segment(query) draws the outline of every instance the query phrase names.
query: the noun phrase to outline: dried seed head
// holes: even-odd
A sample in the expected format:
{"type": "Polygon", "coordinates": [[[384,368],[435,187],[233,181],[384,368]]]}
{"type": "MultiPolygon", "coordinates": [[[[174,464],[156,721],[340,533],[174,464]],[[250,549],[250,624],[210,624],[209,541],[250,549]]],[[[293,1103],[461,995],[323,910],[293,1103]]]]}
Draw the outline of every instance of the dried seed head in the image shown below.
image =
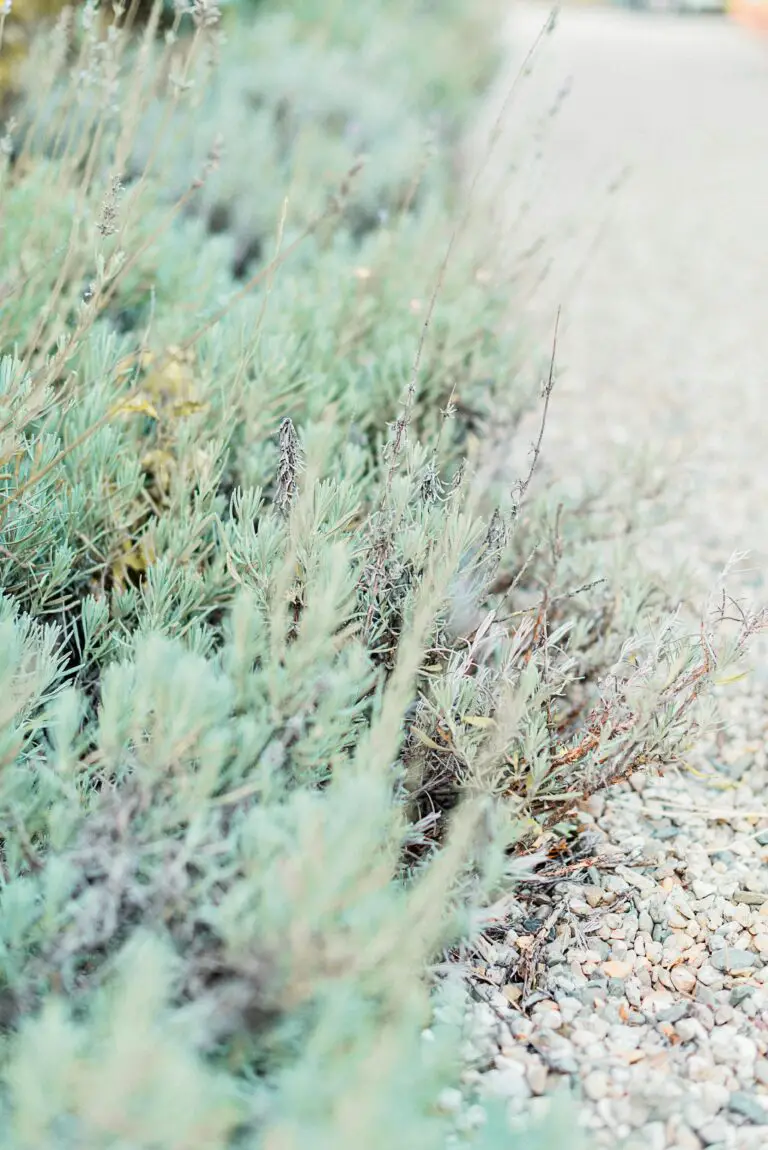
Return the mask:
{"type": "Polygon", "coordinates": [[[294,425],[290,418],[284,418],[280,426],[279,437],[279,457],[277,483],[275,498],[275,504],[284,514],[288,511],[296,493],[296,479],[300,464],[300,446],[294,425]]]}
{"type": "Polygon", "coordinates": [[[507,529],[502,516],[497,507],[494,512],[488,527],[485,540],[485,550],[487,554],[497,554],[502,551],[507,541],[507,529]]]}
{"type": "Polygon", "coordinates": [[[205,29],[213,27],[219,22],[221,15],[221,10],[217,5],[209,0],[193,0],[191,8],[192,18],[196,27],[205,29]]]}
{"type": "Polygon", "coordinates": [[[220,165],[223,148],[223,136],[217,135],[214,140],[207,156],[206,162],[200,175],[193,180],[192,187],[197,189],[204,186],[211,174],[218,170],[220,165]]]}
{"type": "Polygon", "coordinates": [[[102,204],[100,217],[97,227],[101,235],[105,237],[115,234],[117,230],[118,206],[123,186],[119,175],[112,178],[109,189],[102,204]]]}
{"type": "Polygon", "coordinates": [[[466,461],[462,459],[451,481],[448,493],[450,498],[461,491],[463,485],[466,472],[466,461]]]}
{"type": "Polygon", "coordinates": [[[403,416],[401,416],[390,425],[390,437],[385,449],[385,459],[395,462],[407,444],[407,438],[408,424],[407,419],[403,416]]]}
{"type": "Polygon", "coordinates": [[[421,498],[425,503],[430,504],[434,503],[440,499],[443,489],[443,485],[435,467],[434,460],[430,460],[426,467],[424,475],[421,482],[420,489],[421,498]]]}

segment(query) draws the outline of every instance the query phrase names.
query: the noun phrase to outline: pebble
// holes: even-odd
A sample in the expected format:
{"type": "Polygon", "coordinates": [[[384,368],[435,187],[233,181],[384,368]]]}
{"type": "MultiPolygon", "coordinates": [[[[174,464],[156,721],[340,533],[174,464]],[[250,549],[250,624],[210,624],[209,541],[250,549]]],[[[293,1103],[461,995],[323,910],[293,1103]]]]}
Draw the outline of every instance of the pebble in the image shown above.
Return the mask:
{"type": "Polygon", "coordinates": [[[582,1085],[584,1093],[590,1100],[595,1101],[605,1098],[608,1092],[610,1084],[610,1080],[605,1072],[598,1070],[594,1070],[587,1074],[583,1081],[582,1085]]]}
{"type": "Polygon", "coordinates": [[[732,974],[737,972],[750,970],[758,964],[758,958],[755,954],[743,949],[726,946],[722,949],[714,952],[711,958],[711,963],[715,970],[732,974]]]}
{"type": "Polygon", "coordinates": [[[673,968],[670,975],[671,981],[675,989],[683,993],[689,994],[695,989],[696,983],[696,975],[689,967],[682,965],[673,968]]]}
{"type": "MultiPolygon", "coordinates": [[[[702,779],[672,770],[664,779],[649,778],[642,793],[626,786],[616,788],[591,807],[594,822],[607,837],[602,842],[635,851],[632,862],[595,874],[582,886],[576,880],[534,896],[510,922],[506,944],[495,942],[499,970],[525,919],[541,923],[563,899],[570,915],[560,919],[557,936],[542,946],[540,983],[527,1002],[514,978],[499,978],[486,960],[483,965],[492,984],[519,988],[502,1016],[475,1003],[482,1032],[492,1035],[496,1055],[478,1054],[474,1089],[503,1096],[522,1124],[565,1085],[579,1085],[579,1124],[594,1150],[613,1150],[618,1145],[644,1150],[763,1150],[768,1142],[768,825],[757,831],[748,820],[696,818],[689,812],[732,805],[735,810],[761,807],[768,782],[765,754],[741,776],[742,795],[709,787],[712,763],[699,759],[702,779]],[[670,805],[667,817],[655,805],[660,795],[670,805]]],[[[768,744],[768,676],[755,699],[746,692],[743,724],[756,748],[768,744]]],[[[714,760],[728,756],[730,734],[714,760]]],[[[486,983],[478,988],[489,1002],[493,989],[486,983]]],[[[450,1094],[442,1099],[443,1108],[459,1104],[450,1094]]],[[[479,1052],[488,1046],[473,1038],[479,1052]]]]}
{"type": "Polygon", "coordinates": [[[735,1092],[730,1096],[728,1107],[730,1111],[746,1118],[749,1122],[760,1125],[768,1124],[768,1111],[753,1095],[745,1092],[735,1092]]]}
{"type": "Polygon", "coordinates": [[[726,1121],[722,1118],[718,1117],[700,1127],[697,1132],[701,1141],[705,1146],[712,1147],[718,1147],[722,1144],[724,1146],[729,1136],[730,1129],[726,1121]]]}

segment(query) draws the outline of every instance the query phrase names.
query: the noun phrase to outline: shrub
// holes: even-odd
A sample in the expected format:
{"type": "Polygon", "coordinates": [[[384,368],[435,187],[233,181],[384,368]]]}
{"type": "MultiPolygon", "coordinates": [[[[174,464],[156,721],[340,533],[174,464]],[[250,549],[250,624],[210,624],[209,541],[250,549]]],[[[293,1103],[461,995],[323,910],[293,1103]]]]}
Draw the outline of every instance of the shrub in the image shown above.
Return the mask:
{"type": "MultiPolygon", "coordinates": [[[[241,33],[265,65],[254,82],[232,45],[208,105],[201,85],[216,38],[202,3],[161,48],[154,42],[159,6],[137,43],[118,31],[102,38],[89,5],[76,30],[80,65],[70,74],[59,28],[43,49],[60,61],[17,113],[23,129],[5,146],[0,464],[0,808],[3,828],[0,954],[2,1136],[7,1147],[444,1145],[449,1137],[495,1147],[510,1142],[500,1113],[478,1127],[446,1101],[445,1088],[460,1085],[464,995],[459,980],[428,972],[435,956],[471,934],[543,829],[566,820],[580,797],[644,765],[671,762],[691,733],[694,702],[720,667],[709,631],[692,641],[676,626],[647,624],[647,638],[630,638],[663,601],[635,572],[596,585],[596,535],[612,526],[593,504],[565,511],[529,494],[530,477],[502,494],[472,482],[485,427],[500,419],[511,432],[529,399],[516,382],[504,291],[463,246],[443,269],[451,181],[441,155],[425,177],[411,106],[382,87],[397,69],[381,46],[395,7],[331,39],[332,62],[307,38],[313,23],[266,16],[241,33]],[[253,124],[260,150],[236,194],[226,182],[253,144],[234,140],[234,158],[219,155],[211,131],[227,114],[247,93],[259,92],[253,124]],[[356,192],[357,148],[339,144],[353,106],[388,159],[356,192]],[[313,140],[305,180],[292,176],[303,136],[274,113],[286,100],[313,140]],[[247,269],[235,219],[247,195],[260,212],[247,269]],[[173,146],[194,121],[205,126],[185,150],[173,146]],[[316,187],[324,155],[333,175],[316,187]],[[361,204],[377,211],[361,228],[361,204]]],[[[429,94],[452,116],[476,83],[454,78],[451,55],[426,61],[429,94]]],[[[462,22],[422,14],[441,23],[440,37],[463,35],[462,22]]],[[[724,656],[739,653],[754,621],[747,618],[724,656]]]]}

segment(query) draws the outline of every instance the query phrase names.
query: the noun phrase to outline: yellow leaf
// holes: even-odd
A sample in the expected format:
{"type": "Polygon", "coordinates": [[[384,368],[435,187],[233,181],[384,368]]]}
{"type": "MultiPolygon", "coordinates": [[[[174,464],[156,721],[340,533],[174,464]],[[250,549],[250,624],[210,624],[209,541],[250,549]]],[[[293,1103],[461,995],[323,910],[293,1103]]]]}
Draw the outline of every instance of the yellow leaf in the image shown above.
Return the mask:
{"type": "Polygon", "coordinates": [[[121,401],[115,405],[112,410],[113,416],[125,414],[142,414],[147,415],[154,419],[159,419],[157,410],[151,402],[145,397],[141,395],[135,396],[121,401]]]}
{"type": "Polygon", "coordinates": [[[169,452],[161,449],[155,449],[145,453],[141,460],[142,468],[152,475],[155,484],[160,492],[167,492],[170,487],[173,472],[176,467],[175,457],[169,452]]]}
{"type": "Polygon", "coordinates": [[[134,354],[129,354],[120,359],[115,366],[115,373],[117,377],[122,377],[131,373],[137,365],[138,357],[134,354]]]}
{"type": "Polygon", "coordinates": [[[117,592],[124,590],[127,576],[131,572],[142,575],[156,558],[155,545],[149,537],[144,536],[137,544],[130,539],[124,539],[121,544],[122,553],[112,562],[110,569],[113,586],[117,592]]]}
{"type": "Polygon", "coordinates": [[[427,736],[425,732],[416,727],[411,727],[411,734],[420,742],[425,746],[436,751],[444,751],[446,747],[442,747],[427,736]]]}
{"type": "Polygon", "coordinates": [[[493,718],[486,716],[474,716],[466,715],[462,717],[462,722],[468,725],[483,729],[491,728],[497,726],[496,722],[493,718]]]}
{"type": "Polygon", "coordinates": [[[743,671],[743,672],[715,680],[715,685],[720,686],[735,683],[749,676],[749,671],[743,671]]]}
{"type": "Polygon", "coordinates": [[[183,400],[174,403],[172,411],[174,416],[181,418],[194,414],[206,412],[209,407],[208,403],[191,400],[183,400]]]}

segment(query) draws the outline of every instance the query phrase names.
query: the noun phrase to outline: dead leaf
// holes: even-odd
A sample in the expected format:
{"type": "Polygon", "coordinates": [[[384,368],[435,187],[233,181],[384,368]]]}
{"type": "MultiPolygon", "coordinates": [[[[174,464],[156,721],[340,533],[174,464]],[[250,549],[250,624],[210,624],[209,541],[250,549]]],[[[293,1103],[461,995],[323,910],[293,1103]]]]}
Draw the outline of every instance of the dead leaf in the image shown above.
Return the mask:
{"type": "Polygon", "coordinates": [[[431,749],[438,751],[442,751],[446,749],[434,741],[422,730],[416,727],[412,727],[410,730],[411,734],[423,745],[431,749]]]}

